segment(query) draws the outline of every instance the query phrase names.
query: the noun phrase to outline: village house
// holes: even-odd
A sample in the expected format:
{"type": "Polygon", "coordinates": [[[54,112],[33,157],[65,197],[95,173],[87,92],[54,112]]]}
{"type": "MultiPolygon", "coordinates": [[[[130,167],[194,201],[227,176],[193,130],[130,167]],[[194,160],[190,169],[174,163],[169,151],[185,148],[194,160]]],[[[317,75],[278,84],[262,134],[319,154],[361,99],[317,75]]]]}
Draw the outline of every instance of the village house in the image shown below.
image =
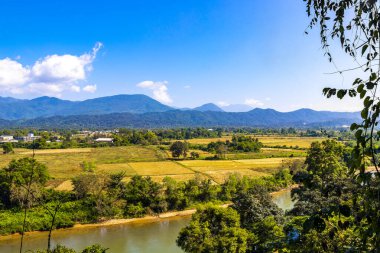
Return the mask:
{"type": "Polygon", "coordinates": [[[98,138],[94,141],[97,142],[105,142],[112,143],[113,142],[113,138],[98,138]]]}
{"type": "Polygon", "coordinates": [[[13,136],[7,135],[1,135],[0,138],[0,143],[13,142],[17,142],[17,140],[15,140],[13,136]]]}

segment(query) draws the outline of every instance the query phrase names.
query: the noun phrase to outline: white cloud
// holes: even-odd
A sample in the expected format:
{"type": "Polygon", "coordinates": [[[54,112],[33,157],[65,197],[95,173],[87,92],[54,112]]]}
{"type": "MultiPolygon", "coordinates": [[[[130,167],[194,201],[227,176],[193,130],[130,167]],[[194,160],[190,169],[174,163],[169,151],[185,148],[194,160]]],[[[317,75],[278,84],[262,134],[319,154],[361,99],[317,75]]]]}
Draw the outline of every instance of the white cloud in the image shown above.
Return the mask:
{"type": "Polygon", "coordinates": [[[70,88],[71,91],[78,93],[82,90],[81,89],[80,87],[76,85],[72,85],[70,88]]]}
{"type": "Polygon", "coordinates": [[[173,102],[168,92],[168,90],[167,86],[168,82],[166,81],[157,82],[151,81],[145,81],[138,83],[137,86],[138,87],[151,90],[152,90],[153,95],[153,99],[154,98],[163,103],[165,103],[169,104],[173,102]]]}
{"type": "Polygon", "coordinates": [[[91,52],[83,54],[79,56],[71,55],[67,54],[63,55],[49,55],[35,62],[31,67],[23,65],[17,61],[7,58],[0,60],[0,92],[7,92],[15,94],[26,93],[34,93],[46,95],[60,96],[63,91],[80,92],[81,88],[78,85],[79,82],[86,80],[88,73],[92,71],[92,64],[96,57],[97,52],[101,49],[103,43],[96,43],[91,52]]]}
{"type": "Polygon", "coordinates": [[[86,85],[83,89],[83,91],[91,93],[93,93],[97,90],[97,86],[95,85],[86,85]]]}
{"type": "Polygon", "coordinates": [[[252,107],[262,106],[265,104],[260,101],[255,99],[246,99],[244,103],[244,104],[252,107]]]}
{"type": "Polygon", "coordinates": [[[192,87],[189,85],[185,85],[184,88],[186,89],[190,89],[192,87]]]}
{"type": "Polygon", "coordinates": [[[223,107],[229,106],[230,104],[224,101],[220,101],[216,103],[218,106],[223,107]]]}
{"type": "Polygon", "coordinates": [[[60,97],[62,92],[66,89],[61,85],[59,84],[49,83],[30,83],[24,90],[24,92],[29,92],[47,95],[50,96],[55,96],[60,97]]]}
{"type": "Polygon", "coordinates": [[[10,58],[7,58],[0,60],[0,88],[8,91],[12,91],[14,88],[18,88],[30,80],[30,71],[27,67],[23,67],[22,64],[21,64],[16,61],[10,59],[10,58]]]}

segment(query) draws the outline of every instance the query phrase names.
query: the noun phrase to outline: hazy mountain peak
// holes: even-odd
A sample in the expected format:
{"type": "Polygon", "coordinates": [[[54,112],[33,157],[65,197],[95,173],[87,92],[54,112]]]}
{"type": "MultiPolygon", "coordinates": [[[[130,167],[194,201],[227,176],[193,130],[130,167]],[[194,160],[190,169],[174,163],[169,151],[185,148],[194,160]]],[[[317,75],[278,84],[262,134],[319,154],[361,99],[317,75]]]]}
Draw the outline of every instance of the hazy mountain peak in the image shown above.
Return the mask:
{"type": "Polygon", "coordinates": [[[193,110],[205,112],[206,111],[212,111],[223,112],[223,110],[219,107],[216,105],[212,103],[209,103],[202,105],[193,109],[193,110]]]}

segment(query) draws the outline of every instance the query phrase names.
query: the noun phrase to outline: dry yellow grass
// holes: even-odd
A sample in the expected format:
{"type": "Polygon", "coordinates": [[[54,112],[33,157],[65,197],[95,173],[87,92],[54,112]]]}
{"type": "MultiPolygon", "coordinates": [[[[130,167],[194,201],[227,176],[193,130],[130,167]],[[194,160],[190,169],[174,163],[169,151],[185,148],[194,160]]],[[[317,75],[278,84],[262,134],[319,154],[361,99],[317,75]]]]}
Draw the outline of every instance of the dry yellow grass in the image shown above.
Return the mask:
{"type": "Polygon", "coordinates": [[[266,158],[264,159],[252,159],[238,160],[234,160],[234,162],[236,162],[240,164],[249,165],[247,166],[252,166],[252,168],[257,167],[268,167],[277,166],[281,164],[284,160],[290,160],[299,159],[297,158],[266,158]]]}
{"type": "Polygon", "coordinates": [[[185,140],[189,143],[194,144],[207,144],[211,142],[221,141],[223,142],[227,140],[231,140],[233,138],[230,136],[224,136],[226,137],[216,138],[200,138],[185,140]]]}
{"type": "Polygon", "coordinates": [[[74,188],[71,180],[67,180],[63,182],[55,188],[55,190],[60,191],[72,191],[74,188]]]}
{"type": "Polygon", "coordinates": [[[187,167],[188,167],[198,172],[212,171],[231,170],[247,169],[250,166],[245,166],[242,164],[236,163],[235,161],[229,160],[220,160],[216,161],[212,160],[189,160],[185,161],[181,161],[180,163],[187,167]]]}
{"type": "MultiPolygon", "coordinates": [[[[266,146],[279,146],[294,147],[298,146],[300,148],[309,148],[311,143],[315,141],[320,141],[324,140],[324,138],[316,137],[296,137],[274,136],[260,136],[250,135],[253,137],[258,138],[260,142],[261,142],[266,146]]],[[[233,136],[223,136],[225,137],[217,138],[206,138],[192,139],[186,141],[192,144],[207,144],[211,142],[231,140],[233,136]]]]}
{"type": "Polygon", "coordinates": [[[129,163],[130,167],[134,169],[135,170],[137,174],[145,176],[150,175],[150,176],[161,175],[174,175],[189,174],[193,174],[194,172],[174,162],[168,161],[164,162],[147,162],[129,163]]]}
{"type": "MultiPolygon", "coordinates": [[[[34,151],[35,155],[50,154],[56,154],[75,153],[88,153],[92,152],[92,149],[90,148],[72,148],[70,149],[52,149],[40,150],[36,150],[34,151]]],[[[33,151],[28,149],[16,149],[16,152],[21,155],[32,155],[33,153],[33,151]]]]}
{"type": "MultiPolygon", "coordinates": [[[[280,166],[283,161],[291,160],[291,158],[265,158],[266,159],[257,159],[235,160],[223,160],[219,161],[205,160],[193,160],[181,161],[180,163],[187,167],[191,168],[193,170],[198,172],[221,171],[234,171],[238,172],[245,169],[252,169],[257,171],[268,172],[272,172],[280,166]]],[[[293,159],[300,159],[298,158],[292,158],[293,159]]]]}
{"type": "Polygon", "coordinates": [[[258,137],[259,141],[263,143],[266,146],[278,146],[295,147],[297,146],[301,148],[309,148],[311,143],[317,141],[321,141],[325,139],[326,138],[314,137],[291,137],[275,136],[277,137],[271,136],[265,136],[261,137],[258,137]]]}
{"type": "MultiPolygon", "coordinates": [[[[258,177],[265,176],[275,171],[280,165],[283,160],[287,160],[290,158],[276,158],[233,160],[196,160],[172,161],[164,160],[168,157],[165,151],[161,151],[154,147],[132,146],[125,147],[90,148],[78,149],[44,150],[37,150],[35,158],[39,161],[47,165],[50,174],[53,179],[51,185],[57,189],[62,190],[68,190],[72,189],[70,179],[84,172],[81,164],[85,161],[95,163],[95,171],[101,173],[107,173],[112,174],[120,172],[124,172],[127,176],[125,180],[134,175],[152,176],[153,180],[160,182],[165,176],[169,176],[179,181],[189,180],[199,173],[204,177],[208,177],[219,183],[224,181],[231,173],[238,173],[252,177],[258,177]]],[[[29,156],[31,155],[31,150],[23,149],[16,149],[14,154],[0,155],[0,168],[6,166],[11,160],[29,156]]],[[[297,152],[301,153],[303,151],[279,149],[272,149],[264,148],[263,154],[272,152],[281,155],[281,152],[297,152]]],[[[201,153],[201,155],[210,155],[207,153],[201,153]]],[[[258,154],[256,158],[262,158],[258,154]]]]}
{"type": "Polygon", "coordinates": [[[96,170],[96,172],[102,172],[110,174],[114,174],[122,172],[124,172],[126,176],[129,176],[137,174],[135,170],[127,163],[118,163],[116,164],[103,164],[97,165],[96,170]]]}
{"type": "MultiPolygon", "coordinates": [[[[84,161],[93,163],[102,170],[107,170],[106,164],[119,164],[131,162],[150,161],[159,161],[163,160],[167,157],[165,153],[153,147],[131,146],[127,146],[123,147],[115,147],[83,149],[68,149],[46,150],[37,151],[35,158],[40,162],[48,166],[49,173],[53,178],[60,179],[66,179],[71,178],[83,172],[81,165],[84,161]]],[[[19,159],[19,158],[31,156],[30,150],[24,149],[16,149],[14,154],[8,154],[6,155],[0,154],[0,168],[7,166],[12,159],[19,159]]],[[[116,169],[114,167],[110,166],[110,170],[116,169]]]]}
{"type": "MultiPolygon", "coordinates": [[[[192,174],[172,175],[167,175],[153,176],[149,176],[151,177],[153,181],[161,183],[165,177],[169,177],[177,181],[187,181],[195,178],[196,176],[196,174],[194,173],[192,174]]],[[[204,179],[208,178],[206,175],[198,174],[198,177],[202,179],[204,179]]],[[[122,180],[126,183],[130,181],[131,177],[126,177],[122,180]]]]}

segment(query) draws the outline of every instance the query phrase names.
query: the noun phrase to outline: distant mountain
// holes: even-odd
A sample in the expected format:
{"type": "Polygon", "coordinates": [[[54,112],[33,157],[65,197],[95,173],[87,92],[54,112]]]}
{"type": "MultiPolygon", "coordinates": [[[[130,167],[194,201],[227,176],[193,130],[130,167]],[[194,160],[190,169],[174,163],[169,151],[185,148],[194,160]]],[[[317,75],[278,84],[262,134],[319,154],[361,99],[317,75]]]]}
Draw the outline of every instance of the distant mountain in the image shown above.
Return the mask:
{"type": "Polygon", "coordinates": [[[271,109],[255,109],[248,112],[237,113],[219,112],[209,111],[203,112],[192,110],[188,111],[174,110],[163,112],[152,112],[139,114],[127,113],[116,113],[100,115],[85,115],[57,116],[46,118],[40,118],[28,120],[16,120],[12,121],[0,120],[0,127],[30,127],[43,129],[56,128],[62,128],[81,129],[85,128],[96,129],[107,129],[124,127],[135,128],[153,128],[176,127],[270,127],[274,128],[285,127],[311,127],[315,128],[322,127],[339,127],[360,121],[360,114],[356,112],[350,113],[339,112],[317,111],[306,109],[302,109],[291,112],[281,112],[271,109]]]}
{"type": "Polygon", "coordinates": [[[44,117],[78,115],[92,115],[116,113],[121,113],[125,112],[132,113],[162,112],[174,109],[144,95],[117,95],[115,96],[104,97],[80,101],[71,101],[50,97],[41,97],[29,100],[25,100],[10,98],[6,98],[0,97],[0,104],[1,108],[0,113],[0,118],[8,120],[29,119],[44,117]]]}
{"type": "Polygon", "coordinates": [[[252,107],[244,104],[230,104],[232,105],[224,106],[223,105],[222,109],[227,112],[247,112],[253,109],[252,107]]]}
{"type": "Polygon", "coordinates": [[[216,105],[212,103],[209,103],[205,104],[201,106],[195,108],[192,110],[204,112],[208,111],[223,112],[223,110],[219,107],[216,105]]]}

